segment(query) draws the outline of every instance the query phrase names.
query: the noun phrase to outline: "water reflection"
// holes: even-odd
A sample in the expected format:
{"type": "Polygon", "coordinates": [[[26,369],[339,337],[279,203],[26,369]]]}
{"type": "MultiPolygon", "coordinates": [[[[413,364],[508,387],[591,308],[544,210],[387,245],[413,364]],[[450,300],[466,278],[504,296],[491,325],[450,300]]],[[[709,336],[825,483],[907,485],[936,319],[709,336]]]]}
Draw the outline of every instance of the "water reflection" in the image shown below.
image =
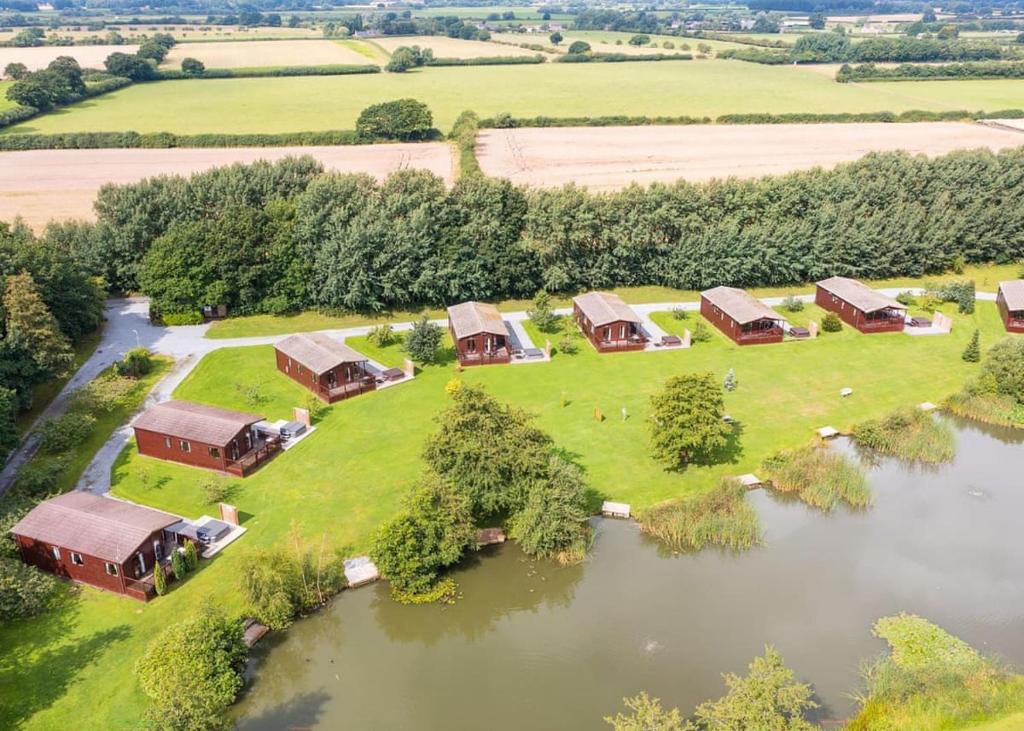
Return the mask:
{"type": "Polygon", "coordinates": [[[683,556],[667,553],[628,522],[598,521],[593,555],[585,565],[565,568],[528,560],[511,544],[486,551],[458,573],[463,597],[455,606],[402,607],[391,602],[384,585],[345,593],[329,609],[260,649],[250,691],[240,707],[243,729],[320,728],[385,729],[594,729],[624,696],[644,689],[686,710],[723,692],[720,672],[738,671],[769,642],[777,646],[801,679],[814,683],[825,717],[841,717],[853,710],[847,694],[858,687],[857,665],[885,649],[869,632],[874,619],[903,610],[925,615],[982,649],[1024,665],[1024,586],[1018,569],[1024,560],[1024,537],[1018,529],[1024,503],[1024,436],[975,424],[957,424],[957,457],[953,463],[929,472],[883,459],[869,474],[876,502],[869,510],[823,512],[759,491],[750,494],[765,530],[765,546],[743,554],[715,551],[683,556]]]}

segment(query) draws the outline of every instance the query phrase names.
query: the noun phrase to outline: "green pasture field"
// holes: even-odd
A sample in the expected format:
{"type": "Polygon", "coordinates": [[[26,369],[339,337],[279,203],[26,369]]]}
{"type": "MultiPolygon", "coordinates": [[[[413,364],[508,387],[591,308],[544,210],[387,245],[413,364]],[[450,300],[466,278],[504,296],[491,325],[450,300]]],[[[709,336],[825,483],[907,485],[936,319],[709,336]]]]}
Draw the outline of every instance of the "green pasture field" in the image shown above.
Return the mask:
{"type": "Polygon", "coordinates": [[[0,81],[0,111],[2,111],[13,108],[18,105],[6,98],[6,91],[15,83],[11,81],[0,81]]]}
{"type": "Polygon", "coordinates": [[[459,112],[471,108],[484,117],[507,111],[516,116],[684,115],[713,117],[724,113],[859,112],[925,110],[998,110],[1024,107],[1024,85],[1005,80],[890,82],[866,84],[838,84],[824,75],[801,67],[775,67],[736,61],[698,60],[682,61],[429,68],[403,74],[345,76],[168,81],[139,84],[58,110],[8,129],[16,133],[40,133],[118,131],[193,133],[273,133],[352,128],[360,111],[372,103],[407,97],[419,98],[433,110],[435,126],[448,131],[459,112]]]}

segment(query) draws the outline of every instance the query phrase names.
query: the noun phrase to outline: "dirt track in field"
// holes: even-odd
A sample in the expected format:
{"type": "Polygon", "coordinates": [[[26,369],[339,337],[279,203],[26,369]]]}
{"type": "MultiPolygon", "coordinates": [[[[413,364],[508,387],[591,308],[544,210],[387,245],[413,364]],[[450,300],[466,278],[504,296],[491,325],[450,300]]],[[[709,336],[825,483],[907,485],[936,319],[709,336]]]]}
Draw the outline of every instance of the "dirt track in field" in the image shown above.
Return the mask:
{"type": "Polygon", "coordinates": [[[163,174],[187,175],[230,163],[280,159],[290,155],[310,155],[321,161],[326,169],[341,172],[366,172],[381,180],[392,172],[405,168],[426,169],[442,177],[449,185],[453,179],[453,161],[450,147],[443,143],[423,143],[322,147],[173,149],[50,150],[0,153],[0,221],[10,221],[19,215],[34,229],[41,230],[49,220],[94,219],[93,202],[101,186],[108,183],[124,184],[163,174]]]}
{"type": "Polygon", "coordinates": [[[940,155],[959,149],[988,148],[993,150],[1024,145],[1024,133],[972,123],[863,124],[777,125],[712,125],[581,128],[532,128],[484,131],[477,137],[477,156],[486,175],[506,177],[517,183],[554,188],[571,182],[595,190],[615,190],[633,183],[671,182],[680,179],[696,182],[732,176],[746,178],[790,172],[819,166],[827,168],[859,158],[872,151],[904,150],[915,154],[940,155]]]}

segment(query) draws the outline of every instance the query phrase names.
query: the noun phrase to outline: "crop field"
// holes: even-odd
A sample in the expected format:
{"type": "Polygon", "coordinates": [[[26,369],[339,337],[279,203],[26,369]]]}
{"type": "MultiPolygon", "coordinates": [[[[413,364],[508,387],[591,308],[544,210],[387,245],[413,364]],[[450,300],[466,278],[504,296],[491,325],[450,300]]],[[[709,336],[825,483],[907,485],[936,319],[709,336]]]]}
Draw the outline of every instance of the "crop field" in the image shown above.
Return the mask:
{"type": "Polygon", "coordinates": [[[798,67],[775,67],[732,61],[711,60],[650,62],[432,68],[401,74],[331,77],[264,78],[158,82],[132,86],[23,123],[7,131],[39,133],[134,130],[139,132],[212,133],[284,132],[352,128],[361,109],[376,102],[407,97],[419,98],[433,110],[435,127],[447,131],[461,111],[472,109],[485,117],[507,111],[517,116],[620,115],[670,115],[715,116],[727,113],[777,112],[854,112],[963,109],[986,110],[1024,108],[1024,83],[1002,80],[931,81],[838,84],[823,75],[798,67]]]}
{"type": "Polygon", "coordinates": [[[327,169],[342,172],[365,172],[381,179],[402,168],[420,168],[428,170],[450,182],[453,174],[451,148],[442,143],[315,147],[155,149],[48,150],[0,153],[0,221],[9,221],[20,215],[33,228],[41,230],[49,220],[92,219],[92,205],[100,186],[109,183],[130,183],[149,177],[165,174],[186,175],[218,166],[239,162],[250,162],[260,159],[275,160],[291,155],[311,155],[321,161],[327,169]]]}
{"type": "Polygon", "coordinates": [[[372,42],[389,53],[402,46],[417,46],[431,49],[435,57],[467,59],[502,56],[532,56],[536,53],[525,49],[487,42],[456,39],[443,36],[404,36],[402,37],[390,37],[374,38],[372,42]]]}
{"type": "Polygon", "coordinates": [[[237,68],[303,66],[340,64],[365,65],[371,62],[369,58],[346,45],[325,39],[303,40],[249,41],[230,41],[203,43],[179,44],[173,47],[161,66],[168,68],[178,68],[183,60],[188,57],[198,59],[208,68],[237,68]]]}
{"type": "Polygon", "coordinates": [[[505,177],[522,184],[551,187],[574,183],[596,190],[618,189],[633,183],[668,182],[682,178],[693,182],[732,176],[749,178],[820,166],[831,167],[840,162],[854,160],[872,151],[903,150],[916,154],[939,155],[958,149],[987,148],[995,150],[1024,145],[1023,132],[971,123],[932,123],[896,124],[872,123],[862,124],[778,125],[710,125],[580,128],[529,128],[481,131],[476,152],[482,169],[488,175],[505,177]]]}
{"type": "Polygon", "coordinates": [[[45,67],[60,55],[74,57],[81,67],[102,69],[106,58],[112,53],[119,52],[131,54],[136,52],[139,47],[130,45],[100,45],[98,46],[46,46],[21,48],[7,47],[0,48],[0,69],[4,68],[10,63],[23,63],[30,70],[37,70],[45,67]]]}
{"type": "MultiPolygon", "coordinates": [[[[249,40],[271,38],[322,38],[322,32],[318,29],[307,28],[228,26],[208,26],[199,22],[182,25],[155,25],[144,23],[125,25],[108,26],[100,31],[88,30],[83,26],[64,27],[56,30],[48,30],[48,35],[63,38],[70,38],[77,41],[87,38],[105,37],[108,32],[115,30],[126,39],[159,32],[171,34],[180,42],[218,40],[249,40]]],[[[0,41],[12,40],[21,28],[15,28],[0,31],[0,41]]]]}
{"type": "MultiPolygon", "coordinates": [[[[711,47],[713,52],[729,49],[751,48],[749,45],[706,39],[700,39],[653,34],[649,35],[650,43],[642,46],[629,45],[629,40],[637,34],[627,32],[605,31],[584,31],[568,30],[561,33],[564,38],[561,45],[565,51],[572,42],[579,40],[589,43],[595,52],[622,53],[637,55],[648,55],[656,53],[670,53],[689,52],[697,55],[697,44],[705,44],[711,47]],[[671,43],[675,48],[665,49],[663,43],[671,43]]],[[[506,36],[515,36],[520,34],[503,34],[502,40],[506,36]]]]}

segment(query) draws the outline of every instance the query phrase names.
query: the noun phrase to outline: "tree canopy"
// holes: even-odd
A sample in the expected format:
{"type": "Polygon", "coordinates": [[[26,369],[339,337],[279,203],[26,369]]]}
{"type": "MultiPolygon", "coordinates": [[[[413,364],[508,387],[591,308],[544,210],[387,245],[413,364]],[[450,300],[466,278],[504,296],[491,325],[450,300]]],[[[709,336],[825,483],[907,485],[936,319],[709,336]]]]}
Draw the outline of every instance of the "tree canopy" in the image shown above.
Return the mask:
{"type": "Polygon", "coordinates": [[[378,139],[411,141],[426,138],[432,131],[433,118],[428,106],[414,99],[407,98],[371,105],[362,111],[356,121],[356,133],[365,140],[374,140],[378,139]]]}
{"type": "Polygon", "coordinates": [[[662,391],[651,398],[651,409],[648,419],[652,449],[656,459],[670,467],[680,467],[691,462],[710,460],[727,445],[732,429],[723,419],[724,413],[723,388],[712,373],[682,375],[670,378],[662,391]]]}

